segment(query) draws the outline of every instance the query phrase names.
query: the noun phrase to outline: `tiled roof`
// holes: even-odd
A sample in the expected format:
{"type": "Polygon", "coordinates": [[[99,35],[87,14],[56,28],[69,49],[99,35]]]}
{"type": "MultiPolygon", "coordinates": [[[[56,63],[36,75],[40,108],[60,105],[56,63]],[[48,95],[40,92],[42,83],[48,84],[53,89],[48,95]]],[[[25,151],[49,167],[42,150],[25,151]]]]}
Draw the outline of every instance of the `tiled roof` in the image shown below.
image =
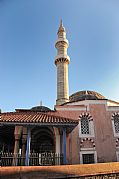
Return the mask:
{"type": "Polygon", "coordinates": [[[1,118],[0,119],[0,123],[10,123],[27,124],[25,123],[30,124],[45,124],[43,125],[47,124],[66,125],[75,125],[75,127],[78,123],[78,120],[71,119],[58,116],[56,116],[49,114],[38,112],[9,112],[7,113],[2,113],[0,114],[1,118]]]}

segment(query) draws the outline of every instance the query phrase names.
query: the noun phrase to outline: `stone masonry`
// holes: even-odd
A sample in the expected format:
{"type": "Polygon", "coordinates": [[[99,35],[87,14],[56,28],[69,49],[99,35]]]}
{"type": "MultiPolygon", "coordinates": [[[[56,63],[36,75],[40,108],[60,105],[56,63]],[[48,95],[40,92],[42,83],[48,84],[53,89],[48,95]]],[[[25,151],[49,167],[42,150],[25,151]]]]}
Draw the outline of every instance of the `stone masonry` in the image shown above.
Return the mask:
{"type": "Polygon", "coordinates": [[[70,59],[68,55],[67,56],[68,40],[66,38],[66,32],[64,27],[63,26],[62,22],[61,20],[60,26],[58,32],[58,38],[56,42],[55,46],[57,49],[57,56],[55,58],[55,64],[57,67],[57,97],[56,104],[59,105],[63,104],[64,103],[69,101],[69,97],[68,90],[69,92],[68,85],[68,65],[70,61],[70,59]]]}

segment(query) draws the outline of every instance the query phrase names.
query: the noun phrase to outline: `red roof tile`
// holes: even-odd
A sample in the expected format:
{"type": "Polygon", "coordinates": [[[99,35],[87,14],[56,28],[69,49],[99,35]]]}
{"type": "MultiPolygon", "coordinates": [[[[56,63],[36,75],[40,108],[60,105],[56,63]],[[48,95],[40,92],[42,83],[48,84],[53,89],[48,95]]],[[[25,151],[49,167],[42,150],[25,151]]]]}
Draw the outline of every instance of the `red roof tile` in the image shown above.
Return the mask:
{"type": "Polygon", "coordinates": [[[38,112],[10,112],[6,113],[2,113],[0,114],[1,118],[0,119],[0,123],[14,123],[18,124],[17,123],[21,124],[25,123],[32,124],[51,124],[58,125],[56,124],[63,125],[75,125],[75,127],[78,123],[78,120],[71,119],[62,117],[49,114],[38,112]]]}

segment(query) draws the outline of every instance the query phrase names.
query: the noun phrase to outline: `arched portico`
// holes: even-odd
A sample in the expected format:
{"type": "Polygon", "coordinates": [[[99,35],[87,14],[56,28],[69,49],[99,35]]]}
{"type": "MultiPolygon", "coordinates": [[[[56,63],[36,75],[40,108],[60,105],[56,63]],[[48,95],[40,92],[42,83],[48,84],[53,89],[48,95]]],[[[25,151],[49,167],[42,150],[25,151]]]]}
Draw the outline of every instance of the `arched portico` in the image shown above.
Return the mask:
{"type": "Polygon", "coordinates": [[[55,152],[55,136],[53,127],[44,127],[36,126],[38,127],[33,127],[31,130],[31,152],[43,153],[46,152],[55,152]]]}
{"type": "Polygon", "coordinates": [[[2,117],[0,121],[0,123],[4,126],[11,126],[15,127],[14,135],[15,139],[13,165],[44,165],[66,164],[66,134],[70,133],[75,127],[78,123],[78,120],[75,120],[57,116],[46,113],[36,112],[31,111],[33,112],[16,112],[5,114],[7,113],[2,113],[2,117]],[[20,162],[18,157],[22,154],[22,163],[20,162]],[[61,151],[63,154],[63,160],[58,160],[61,159],[61,151]],[[44,163],[41,161],[42,157],[43,156],[44,163]],[[49,161],[50,159],[50,164],[45,161],[49,161]]]}

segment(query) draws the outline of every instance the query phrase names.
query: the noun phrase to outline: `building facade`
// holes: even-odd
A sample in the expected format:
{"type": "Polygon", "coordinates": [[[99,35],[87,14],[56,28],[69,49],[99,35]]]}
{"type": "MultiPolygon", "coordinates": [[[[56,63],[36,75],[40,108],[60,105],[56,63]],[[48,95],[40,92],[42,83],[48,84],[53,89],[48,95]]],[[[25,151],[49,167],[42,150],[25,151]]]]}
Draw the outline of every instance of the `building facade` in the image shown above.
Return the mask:
{"type": "Polygon", "coordinates": [[[37,163],[30,163],[31,158],[34,158],[34,155],[38,160],[37,165],[43,165],[42,159],[44,155],[44,161],[47,157],[50,163],[45,162],[45,165],[49,165],[70,164],[77,164],[113,162],[119,161],[119,103],[115,101],[110,100],[106,98],[102,95],[97,92],[88,90],[82,91],[77,92],[69,96],[68,81],[68,66],[70,62],[70,59],[67,53],[67,49],[69,44],[66,38],[66,31],[61,20],[60,26],[58,30],[58,38],[56,42],[55,46],[57,50],[57,54],[55,58],[55,63],[57,71],[57,94],[56,105],[54,106],[54,110],[50,110],[50,109],[44,106],[37,106],[30,109],[18,109],[14,112],[8,113],[0,113],[0,147],[1,153],[13,153],[12,157],[12,161],[10,164],[14,165],[18,165],[18,154],[22,156],[22,165],[34,165],[37,163]],[[54,154],[56,155],[55,160],[53,160],[54,154]]]}

